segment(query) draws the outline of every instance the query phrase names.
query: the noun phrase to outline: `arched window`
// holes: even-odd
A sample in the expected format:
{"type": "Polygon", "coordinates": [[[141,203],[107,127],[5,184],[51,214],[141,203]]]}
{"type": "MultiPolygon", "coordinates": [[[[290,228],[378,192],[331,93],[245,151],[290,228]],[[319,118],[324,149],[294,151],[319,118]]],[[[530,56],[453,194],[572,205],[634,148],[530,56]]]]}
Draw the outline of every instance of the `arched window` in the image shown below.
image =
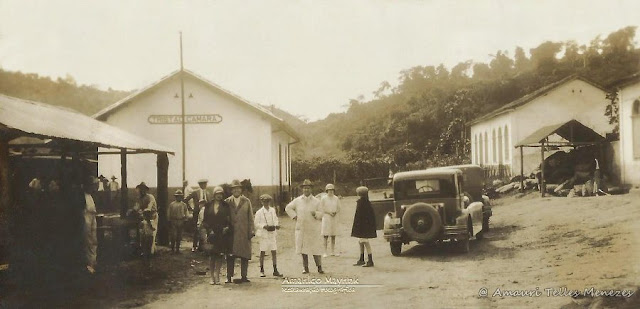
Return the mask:
{"type": "Polygon", "coordinates": [[[509,140],[508,127],[509,126],[505,125],[504,130],[504,148],[505,158],[505,162],[511,162],[511,150],[509,144],[509,140]]]}
{"type": "Polygon", "coordinates": [[[479,149],[478,154],[479,158],[478,163],[479,165],[483,165],[484,164],[483,159],[484,159],[483,152],[484,149],[483,144],[483,140],[482,133],[480,133],[479,136],[479,140],[478,147],[479,149]]]}
{"type": "Polygon", "coordinates": [[[488,136],[487,132],[484,132],[484,162],[485,164],[488,163],[489,159],[488,152],[488,136]]]}
{"type": "Polygon", "coordinates": [[[492,131],[492,162],[495,164],[497,162],[497,158],[496,139],[496,132],[494,128],[492,131]]]}
{"type": "Polygon", "coordinates": [[[632,110],[632,132],[631,132],[633,144],[633,155],[635,159],[640,159],[640,100],[636,99],[633,103],[632,110]]]}
{"type": "Polygon", "coordinates": [[[503,158],[503,146],[502,127],[498,128],[498,138],[497,136],[498,142],[497,150],[498,152],[498,162],[501,166],[504,163],[503,158]]]}
{"type": "Polygon", "coordinates": [[[473,144],[473,152],[474,156],[473,156],[472,160],[474,164],[479,164],[478,159],[478,138],[477,134],[474,135],[473,144]]]}

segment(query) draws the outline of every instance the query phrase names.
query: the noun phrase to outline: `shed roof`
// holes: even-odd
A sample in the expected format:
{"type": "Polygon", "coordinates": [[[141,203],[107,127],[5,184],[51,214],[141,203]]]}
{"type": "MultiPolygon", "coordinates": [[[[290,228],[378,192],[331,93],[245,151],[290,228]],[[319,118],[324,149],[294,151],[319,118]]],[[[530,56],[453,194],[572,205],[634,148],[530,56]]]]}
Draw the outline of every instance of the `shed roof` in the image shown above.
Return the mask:
{"type": "Polygon", "coordinates": [[[208,80],[201,76],[191,71],[185,69],[183,70],[177,70],[163,77],[157,81],[148,85],[113,104],[105,108],[93,115],[93,118],[100,120],[105,120],[107,116],[115,112],[122,107],[133,102],[134,99],[143,94],[157,87],[174,78],[179,77],[181,72],[187,76],[203,83],[207,86],[228,96],[253,111],[265,116],[283,129],[288,134],[296,140],[300,140],[300,137],[295,130],[284,121],[273,114],[272,112],[258,104],[253,103],[228,90],[213,82],[208,80]]]}
{"type": "Polygon", "coordinates": [[[569,142],[569,144],[591,144],[601,142],[606,139],[590,128],[576,120],[571,120],[564,123],[542,127],[516,144],[515,147],[522,147],[537,145],[550,135],[557,134],[569,142]]]}
{"type": "Polygon", "coordinates": [[[513,110],[523,105],[532,101],[537,98],[546,94],[564,84],[574,80],[580,80],[585,82],[599,89],[604,90],[601,86],[583,77],[575,75],[570,75],[557,81],[542,87],[496,109],[476,119],[469,122],[468,124],[471,125],[487,120],[499,115],[513,110]]]}
{"type": "Polygon", "coordinates": [[[7,96],[0,94],[0,128],[6,128],[21,131],[38,137],[57,138],[92,143],[99,147],[124,149],[162,153],[175,153],[172,149],[147,140],[72,110],[37,102],[7,96]]]}

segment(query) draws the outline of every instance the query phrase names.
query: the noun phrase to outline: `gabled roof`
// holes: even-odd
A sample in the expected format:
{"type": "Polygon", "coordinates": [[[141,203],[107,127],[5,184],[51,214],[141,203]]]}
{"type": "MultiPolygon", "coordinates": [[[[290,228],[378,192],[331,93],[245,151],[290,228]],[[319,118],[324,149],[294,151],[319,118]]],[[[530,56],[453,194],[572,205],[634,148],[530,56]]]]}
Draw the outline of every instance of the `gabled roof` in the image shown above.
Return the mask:
{"type": "Polygon", "coordinates": [[[58,138],[91,143],[98,147],[125,149],[161,153],[175,153],[171,149],[127,132],[85,115],[71,110],[37,102],[10,97],[0,94],[0,130],[15,130],[23,132],[29,135],[44,138],[58,138]]]}
{"type": "Polygon", "coordinates": [[[487,114],[469,122],[468,124],[471,125],[490,119],[501,114],[515,110],[516,108],[526,104],[532,101],[537,98],[542,96],[565,84],[574,80],[580,80],[585,82],[601,90],[605,91],[602,87],[595,83],[583,77],[575,75],[571,75],[557,81],[542,87],[499,108],[487,114]]]}
{"type": "Polygon", "coordinates": [[[92,117],[99,120],[105,120],[107,116],[115,112],[122,107],[133,102],[134,99],[147,92],[162,85],[173,78],[179,77],[181,73],[203,83],[207,86],[226,95],[253,111],[261,115],[266,117],[279,126],[292,137],[297,140],[300,139],[299,135],[283,120],[277,117],[267,109],[257,104],[251,102],[230,91],[223,88],[219,85],[206,79],[191,71],[185,69],[184,71],[177,70],[163,77],[159,80],[133,93],[126,97],[94,114],[92,117]]]}
{"type": "Polygon", "coordinates": [[[526,146],[534,146],[539,144],[546,138],[551,135],[556,134],[567,140],[569,144],[593,144],[604,141],[606,139],[590,128],[576,120],[571,120],[564,123],[548,126],[541,128],[522,140],[516,143],[515,147],[526,146]]]}

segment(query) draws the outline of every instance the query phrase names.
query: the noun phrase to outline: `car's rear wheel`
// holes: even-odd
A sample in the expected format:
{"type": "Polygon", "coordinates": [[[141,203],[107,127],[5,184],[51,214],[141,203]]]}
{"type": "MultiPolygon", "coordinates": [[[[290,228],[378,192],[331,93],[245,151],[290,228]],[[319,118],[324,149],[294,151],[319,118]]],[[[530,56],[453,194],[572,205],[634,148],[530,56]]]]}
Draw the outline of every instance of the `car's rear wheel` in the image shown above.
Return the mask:
{"type": "Polygon", "coordinates": [[[390,246],[391,252],[393,256],[398,256],[401,254],[402,246],[402,242],[395,241],[391,241],[393,242],[390,242],[390,246]]]}
{"type": "Polygon", "coordinates": [[[415,240],[419,242],[428,242],[434,240],[442,230],[442,222],[438,211],[430,205],[423,203],[416,203],[416,204],[409,206],[403,216],[402,221],[404,231],[408,235],[411,240],[415,240]]]}

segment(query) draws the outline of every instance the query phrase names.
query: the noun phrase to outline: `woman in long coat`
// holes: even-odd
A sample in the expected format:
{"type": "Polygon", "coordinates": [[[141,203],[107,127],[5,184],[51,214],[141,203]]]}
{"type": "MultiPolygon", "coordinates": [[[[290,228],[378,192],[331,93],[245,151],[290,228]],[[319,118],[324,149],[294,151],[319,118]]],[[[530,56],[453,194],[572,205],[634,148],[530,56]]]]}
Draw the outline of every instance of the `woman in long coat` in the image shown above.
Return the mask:
{"type": "Polygon", "coordinates": [[[357,202],[357,206],[354,217],[351,236],[359,239],[360,255],[360,259],[353,266],[359,266],[370,267],[374,266],[372,258],[371,247],[369,243],[369,239],[377,237],[376,230],[375,214],[368,197],[368,188],[363,186],[357,188],[356,192],[360,198],[357,202]],[[365,246],[368,253],[368,260],[366,265],[364,261],[364,254],[365,246]]]}
{"type": "Polygon", "coordinates": [[[223,200],[224,191],[220,186],[214,189],[214,201],[210,203],[204,208],[201,226],[201,239],[206,240],[205,249],[210,256],[210,265],[211,279],[210,284],[215,285],[220,285],[220,271],[222,264],[225,260],[225,256],[231,252],[232,243],[231,214],[230,205],[223,200]]]}
{"type": "Polygon", "coordinates": [[[304,274],[309,273],[308,264],[308,255],[313,255],[319,273],[324,273],[321,264],[321,254],[323,253],[322,240],[320,232],[322,213],[320,210],[320,201],[311,194],[311,181],[305,180],[303,184],[303,194],[295,199],[286,206],[285,210],[292,219],[296,220],[295,235],[296,254],[301,254],[303,259],[304,274]]]}

